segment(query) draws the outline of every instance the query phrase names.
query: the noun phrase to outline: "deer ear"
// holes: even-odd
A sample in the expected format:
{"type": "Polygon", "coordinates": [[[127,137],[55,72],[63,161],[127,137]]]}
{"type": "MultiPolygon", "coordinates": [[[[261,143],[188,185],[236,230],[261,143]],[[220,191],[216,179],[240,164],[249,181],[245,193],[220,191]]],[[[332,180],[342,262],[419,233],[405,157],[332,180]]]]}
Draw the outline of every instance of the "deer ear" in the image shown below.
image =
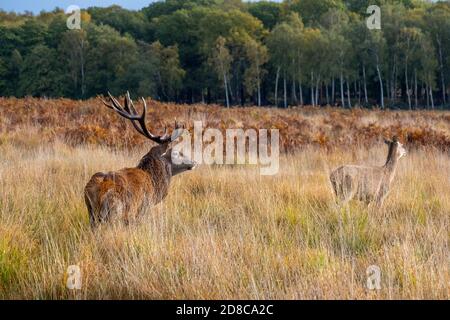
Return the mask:
{"type": "Polygon", "coordinates": [[[167,151],[169,146],[169,143],[165,143],[156,146],[151,149],[151,152],[156,155],[160,156],[164,155],[167,151]]]}
{"type": "Polygon", "coordinates": [[[172,151],[172,148],[168,148],[165,152],[163,152],[161,156],[164,157],[168,157],[166,156],[171,155],[172,151]]]}

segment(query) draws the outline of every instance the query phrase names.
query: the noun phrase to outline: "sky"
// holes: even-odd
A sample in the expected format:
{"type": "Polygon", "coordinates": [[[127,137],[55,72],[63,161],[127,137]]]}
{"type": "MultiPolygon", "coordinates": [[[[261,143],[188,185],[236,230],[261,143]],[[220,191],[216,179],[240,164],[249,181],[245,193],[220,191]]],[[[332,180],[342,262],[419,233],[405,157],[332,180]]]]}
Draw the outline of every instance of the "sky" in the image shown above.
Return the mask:
{"type": "MultiPolygon", "coordinates": [[[[106,7],[111,5],[116,4],[128,9],[137,10],[147,6],[150,3],[158,0],[37,0],[0,0],[0,9],[7,11],[14,11],[20,13],[26,11],[30,11],[36,14],[38,14],[41,10],[50,11],[57,7],[64,9],[68,8],[71,5],[76,5],[82,8],[86,8],[92,6],[106,7]]],[[[272,0],[276,2],[281,0],[272,0]]]]}
{"type": "Polygon", "coordinates": [[[50,11],[57,7],[64,9],[68,8],[71,5],[76,5],[82,8],[86,8],[92,6],[104,7],[116,4],[128,9],[134,9],[136,10],[148,6],[148,4],[156,0],[58,0],[42,0],[38,1],[34,0],[0,0],[0,9],[7,11],[13,11],[18,12],[30,11],[37,14],[42,10],[50,11]]]}
{"type": "Polygon", "coordinates": [[[68,8],[71,5],[76,5],[81,8],[85,8],[93,6],[105,7],[116,4],[128,9],[137,10],[147,6],[150,3],[158,0],[58,0],[0,0],[0,9],[8,12],[13,11],[19,13],[30,11],[36,14],[38,14],[41,10],[50,11],[57,7],[64,9],[68,8]]]}

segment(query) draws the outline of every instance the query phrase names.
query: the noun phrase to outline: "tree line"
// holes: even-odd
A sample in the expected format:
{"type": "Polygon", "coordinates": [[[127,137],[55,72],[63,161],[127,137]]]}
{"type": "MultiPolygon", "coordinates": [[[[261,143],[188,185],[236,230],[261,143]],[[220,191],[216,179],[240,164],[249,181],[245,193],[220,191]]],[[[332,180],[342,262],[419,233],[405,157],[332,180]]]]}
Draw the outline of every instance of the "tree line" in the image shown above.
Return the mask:
{"type": "Polygon", "coordinates": [[[287,107],[291,105],[322,105],[399,107],[412,109],[422,107],[450,106],[450,1],[432,3],[418,0],[300,0],[245,2],[238,0],[166,0],[152,3],[137,12],[116,6],[104,8],[92,7],[81,11],[81,29],[69,30],[66,22],[68,17],[61,8],[35,15],[28,13],[19,14],[0,11],[0,96],[12,96],[65,97],[83,99],[106,93],[121,94],[126,90],[137,96],[150,96],[157,100],[185,103],[220,103],[227,106],[248,104],[287,107]],[[381,7],[381,30],[371,30],[366,26],[367,9],[372,3],[381,7]]]}

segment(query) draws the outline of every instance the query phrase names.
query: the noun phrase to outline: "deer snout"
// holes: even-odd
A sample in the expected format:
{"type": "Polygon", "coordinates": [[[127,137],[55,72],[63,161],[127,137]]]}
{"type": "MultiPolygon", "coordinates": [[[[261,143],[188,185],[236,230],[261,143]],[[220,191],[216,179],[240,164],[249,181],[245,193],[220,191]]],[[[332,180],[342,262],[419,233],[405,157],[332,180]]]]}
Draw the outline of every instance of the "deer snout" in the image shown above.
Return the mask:
{"type": "Polygon", "coordinates": [[[401,157],[403,157],[407,155],[408,153],[409,152],[405,149],[402,149],[401,153],[401,157]]]}
{"type": "Polygon", "coordinates": [[[193,170],[197,168],[198,164],[196,161],[188,161],[190,162],[186,164],[186,169],[189,170],[193,170]]]}

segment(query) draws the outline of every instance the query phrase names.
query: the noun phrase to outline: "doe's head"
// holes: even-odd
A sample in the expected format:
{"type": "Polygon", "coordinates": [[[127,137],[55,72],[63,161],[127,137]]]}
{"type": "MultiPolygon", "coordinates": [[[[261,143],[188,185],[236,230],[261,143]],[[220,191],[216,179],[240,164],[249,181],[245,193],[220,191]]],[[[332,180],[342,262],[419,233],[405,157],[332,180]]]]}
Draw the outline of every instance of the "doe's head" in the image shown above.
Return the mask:
{"type": "Polygon", "coordinates": [[[407,152],[403,144],[399,141],[397,136],[393,136],[392,140],[385,139],[385,143],[389,146],[389,156],[391,157],[395,157],[397,160],[401,158],[407,154],[407,152]]]}

